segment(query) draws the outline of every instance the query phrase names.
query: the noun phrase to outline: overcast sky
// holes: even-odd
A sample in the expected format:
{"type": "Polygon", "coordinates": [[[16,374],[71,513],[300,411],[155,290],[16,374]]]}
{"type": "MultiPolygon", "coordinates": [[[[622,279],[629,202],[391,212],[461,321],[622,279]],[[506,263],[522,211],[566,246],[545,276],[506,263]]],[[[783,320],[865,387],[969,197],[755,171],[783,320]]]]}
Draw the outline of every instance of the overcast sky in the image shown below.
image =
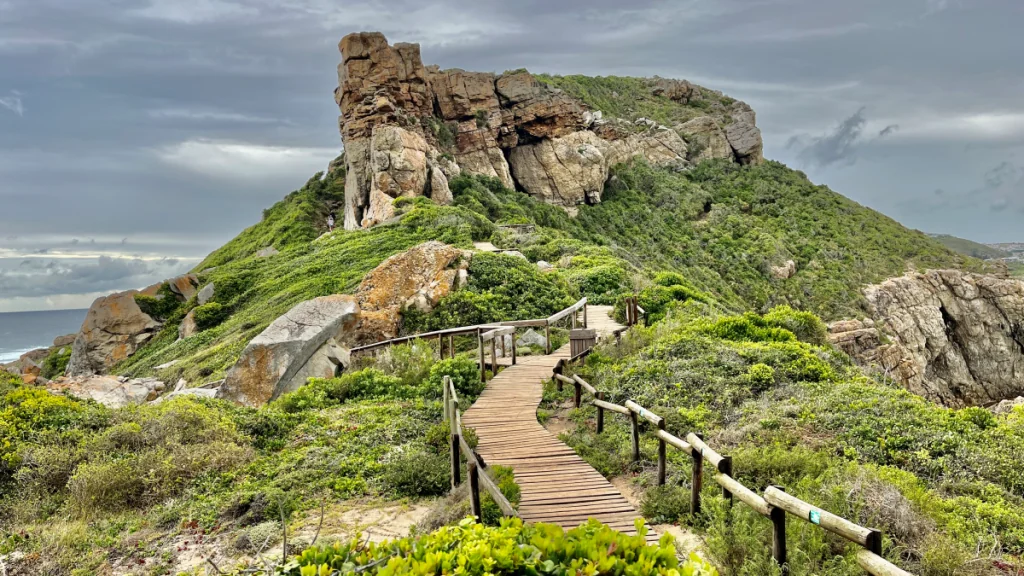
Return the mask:
{"type": "Polygon", "coordinates": [[[340,37],[356,30],[381,30],[392,41],[420,42],[425,62],[486,72],[526,67],[535,72],[682,77],[749,102],[757,111],[767,156],[806,171],[812,179],[914,227],[988,242],[1024,240],[1024,3],[1019,0],[571,0],[360,1],[295,0],[0,0],[0,311],[85,307],[100,293],[146,285],[192,267],[204,255],[259,219],[261,210],[299,186],[341,151],[333,93],[340,37]]]}

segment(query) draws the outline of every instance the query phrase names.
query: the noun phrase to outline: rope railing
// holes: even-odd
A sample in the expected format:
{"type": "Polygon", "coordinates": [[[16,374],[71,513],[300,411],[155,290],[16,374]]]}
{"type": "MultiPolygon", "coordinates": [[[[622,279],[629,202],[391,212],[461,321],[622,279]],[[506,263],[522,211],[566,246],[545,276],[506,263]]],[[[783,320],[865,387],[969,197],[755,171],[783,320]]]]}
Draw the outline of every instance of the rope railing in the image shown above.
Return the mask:
{"type": "Polygon", "coordinates": [[[606,411],[629,416],[631,427],[632,460],[639,461],[640,420],[645,420],[657,428],[656,436],[659,442],[658,457],[658,485],[666,484],[667,466],[667,447],[670,446],[692,456],[691,495],[691,514],[699,514],[701,507],[701,493],[703,485],[703,466],[705,461],[716,470],[712,479],[723,489],[723,495],[731,506],[735,498],[759,514],[770,519],[773,526],[772,556],[784,574],[789,572],[786,544],[786,518],[788,513],[863,547],[856,553],[856,561],[860,567],[873,576],[913,576],[882,557],[882,534],[877,530],[861,526],[788,494],[779,486],[769,486],[762,497],[735,479],[731,457],[723,455],[711,448],[699,433],[687,433],[684,439],[667,432],[663,418],[632,400],[626,400],[623,406],[606,401],[605,394],[577,375],[569,377],[557,372],[554,376],[560,387],[562,383],[574,386],[574,406],[579,409],[583,403],[582,393],[586,390],[593,398],[588,402],[597,408],[597,434],[604,432],[604,415],[606,411]]]}
{"type": "Polygon", "coordinates": [[[482,520],[482,510],[480,498],[481,485],[506,517],[518,517],[518,513],[501,491],[494,480],[488,474],[486,464],[467,443],[462,432],[462,425],[457,393],[453,382],[449,376],[444,376],[442,380],[443,384],[443,400],[444,416],[450,427],[451,467],[451,477],[453,490],[461,484],[461,456],[466,457],[472,515],[482,520]]]}

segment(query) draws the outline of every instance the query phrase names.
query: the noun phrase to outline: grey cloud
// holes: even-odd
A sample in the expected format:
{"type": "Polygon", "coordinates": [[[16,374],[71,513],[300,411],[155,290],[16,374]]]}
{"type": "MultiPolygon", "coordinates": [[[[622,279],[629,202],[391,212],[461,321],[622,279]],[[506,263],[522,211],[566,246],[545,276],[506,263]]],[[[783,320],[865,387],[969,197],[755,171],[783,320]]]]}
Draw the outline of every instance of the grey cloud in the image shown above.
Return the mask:
{"type": "Polygon", "coordinates": [[[22,101],[21,94],[15,91],[11,91],[7,96],[0,97],[0,105],[19,116],[24,116],[24,106],[22,101]]]}
{"type": "Polygon", "coordinates": [[[860,137],[867,122],[864,114],[866,109],[862,107],[855,113],[844,120],[830,132],[821,136],[807,138],[797,136],[790,140],[788,147],[799,149],[799,157],[806,165],[822,167],[837,164],[852,164],[856,162],[857,149],[860,137]]]}
{"type": "MultiPolygon", "coordinates": [[[[341,5],[334,0],[0,0],[0,99],[19,98],[24,116],[0,106],[0,228],[6,236],[61,235],[104,239],[95,245],[108,246],[127,236],[132,250],[153,257],[199,258],[259,219],[262,211],[324,167],[341,148],[332,93],[336,84],[337,42],[346,32],[381,29],[392,41],[421,42],[424,60],[445,67],[498,71],[524,66],[537,72],[660,76],[695,79],[750,103],[757,110],[769,157],[806,166],[810,176],[861,202],[913,219],[918,213],[897,206],[913,190],[929,191],[943,185],[957,202],[973,187],[962,175],[984,173],[994,158],[1008,158],[1011,144],[979,142],[969,151],[938,158],[928,144],[903,144],[918,117],[943,119],[957,115],[1024,112],[1017,83],[1024,70],[1019,54],[1018,1],[890,0],[635,0],[502,1],[498,0],[352,0],[341,5]],[[863,106],[901,131],[870,125],[849,126],[845,136],[834,128],[836,120],[863,106]],[[801,135],[802,146],[785,147],[794,134],[801,135]],[[162,239],[138,248],[147,233],[162,239]]],[[[1005,221],[969,221],[939,209],[914,224],[966,236],[998,229],[1009,235],[1020,229],[1005,221]]]]}
{"type": "Polygon", "coordinates": [[[4,264],[10,260],[0,259],[0,293],[6,298],[49,296],[61,294],[90,294],[148,285],[182,272],[180,263],[158,262],[149,262],[139,259],[102,256],[92,261],[34,261],[27,265],[4,264]]]}

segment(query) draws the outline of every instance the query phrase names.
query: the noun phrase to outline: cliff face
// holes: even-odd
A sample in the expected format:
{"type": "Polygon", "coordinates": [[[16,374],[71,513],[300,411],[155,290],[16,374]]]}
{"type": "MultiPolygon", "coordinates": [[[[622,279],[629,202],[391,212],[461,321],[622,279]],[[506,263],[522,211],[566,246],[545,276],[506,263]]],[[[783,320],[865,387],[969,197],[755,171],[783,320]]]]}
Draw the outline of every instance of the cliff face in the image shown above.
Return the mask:
{"type": "Polygon", "coordinates": [[[879,366],[910,391],[947,406],[989,405],[1024,394],[1024,282],[951,270],[942,270],[894,278],[865,290],[874,320],[839,322],[830,327],[832,342],[861,362],[879,366]]]}
{"type": "MultiPolygon", "coordinates": [[[[518,187],[544,201],[570,208],[584,202],[598,202],[610,167],[640,154],[655,164],[683,166],[704,158],[725,157],[744,163],[762,162],[761,138],[752,109],[741,102],[734,102],[726,114],[702,116],[687,124],[685,133],[642,118],[632,122],[607,117],[561,90],[550,88],[524,70],[499,75],[423,65],[418,44],[389,44],[381,33],[359,33],[345,36],[339,46],[342,55],[335,98],[341,113],[339,121],[347,166],[345,228],[368,227],[393,217],[392,200],[404,196],[426,196],[443,203],[452,199],[447,181],[463,172],[497,177],[509,188],[518,187]],[[689,144],[682,135],[700,143],[689,144]]],[[[649,81],[651,94],[669,101],[684,104],[695,97],[695,87],[684,81],[658,79],[649,81]]]]}

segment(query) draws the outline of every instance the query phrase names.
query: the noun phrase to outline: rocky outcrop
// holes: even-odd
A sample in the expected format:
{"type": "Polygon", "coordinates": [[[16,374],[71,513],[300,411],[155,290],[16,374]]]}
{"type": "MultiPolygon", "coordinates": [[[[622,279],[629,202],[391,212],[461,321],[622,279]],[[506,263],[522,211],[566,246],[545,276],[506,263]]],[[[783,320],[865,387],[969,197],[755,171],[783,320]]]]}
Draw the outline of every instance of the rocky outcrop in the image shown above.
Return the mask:
{"type": "Polygon", "coordinates": [[[747,105],[741,102],[735,102],[731,114],[734,121],[725,127],[725,133],[729,143],[733,150],[737,161],[742,164],[758,164],[763,162],[763,144],[760,130],[756,125],[756,116],[754,111],[747,105]]]}
{"type": "Polygon", "coordinates": [[[61,394],[69,394],[79,398],[91,399],[110,408],[119,408],[131,405],[137,405],[149,401],[155,400],[165,388],[164,383],[153,378],[130,379],[125,377],[109,376],[87,376],[89,377],[64,379],[49,382],[46,387],[51,392],[61,394]]]}
{"type": "Polygon", "coordinates": [[[339,338],[339,342],[349,346],[358,346],[396,337],[401,327],[401,311],[406,308],[415,308],[428,313],[442,299],[467,281],[471,253],[436,241],[431,241],[414,247],[407,251],[390,257],[365,276],[354,296],[358,301],[361,313],[359,322],[355,329],[339,338]]]}
{"type": "Polygon", "coordinates": [[[53,342],[52,347],[56,348],[60,348],[72,345],[77,337],[77,333],[73,333],[75,334],[70,334],[56,337],[53,342]]]}
{"type": "Polygon", "coordinates": [[[797,271],[797,266],[794,260],[789,260],[779,266],[772,266],[770,270],[772,277],[778,279],[788,279],[793,277],[797,271]]]}
{"type": "Polygon", "coordinates": [[[343,358],[330,355],[331,342],[351,329],[359,319],[359,308],[352,296],[335,295],[322,297],[300,303],[276,320],[246,346],[236,364],[230,369],[220,390],[219,396],[242,405],[259,406],[303,385],[309,377],[331,377],[336,374],[343,358]]]}
{"type": "Polygon", "coordinates": [[[203,287],[197,294],[197,301],[199,305],[203,305],[207,303],[214,297],[215,293],[215,285],[212,281],[203,287]]]}
{"type": "Polygon", "coordinates": [[[199,332],[199,328],[195,318],[195,310],[193,309],[187,313],[178,328],[178,339],[185,339],[199,332]]]}
{"type": "MultiPolygon", "coordinates": [[[[509,189],[518,184],[528,193],[571,210],[578,204],[599,201],[610,167],[640,155],[657,165],[686,165],[688,146],[678,131],[641,119],[637,124],[605,118],[566,93],[546,86],[524,69],[498,75],[423,65],[418,44],[389,44],[382,34],[366,32],[348,35],[338,44],[342,55],[335,98],[341,113],[339,121],[346,162],[345,227],[351,229],[376,225],[394,216],[393,199],[404,196],[425,196],[443,204],[452,201],[448,181],[460,172],[497,178],[509,189]]],[[[741,102],[732,102],[728,108],[715,104],[731,120],[724,129],[712,118],[689,128],[707,142],[697,159],[727,157],[745,163],[761,162],[761,138],[752,109],[741,102]]],[[[652,93],[685,105],[699,90],[683,80],[654,79],[650,83],[652,93]]],[[[716,103],[725,98],[718,93],[716,103]]]]}
{"type": "Polygon", "coordinates": [[[947,406],[989,405],[1024,394],[1024,282],[949,270],[909,274],[865,289],[874,322],[833,324],[831,340],[861,363],[878,366],[910,391],[947,406]]]}
{"type": "Polygon", "coordinates": [[[396,337],[401,327],[401,310],[412,307],[428,311],[466,280],[470,253],[439,242],[427,242],[390,258],[366,275],[355,294],[327,296],[300,303],[279,318],[247,345],[235,366],[230,368],[218,396],[244,405],[258,406],[297,389],[311,378],[331,378],[349,364],[349,348],[396,337]]]}
{"type": "Polygon", "coordinates": [[[674,128],[688,143],[690,152],[688,159],[694,162],[698,162],[708,159],[717,159],[721,158],[730,159],[734,158],[734,152],[725,133],[715,119],[709,116],[703,116],[679,125],[674,128]]]}
{"type": "Polygon", "coordinates": [[[662,126],[656,126],[638,134],[629,129],[623,134],[610,130],[606,132],[612,139],[606,139],[589,130],[575,132],[559,138],[545,139],[535,144],[518,146],[511,151],[509,158],[514,178],[526,192],[548,203],[570,207],[585,203],[593,204],[599,201],[611,167],[641,155],[654,165],[686,164],[687,145],[677,133],[662,126]]]}
{"type": "Polygon", "coordinates": [[[535,144],[520,146],[513,149],[510,156],[510,162],[516,180],[524,190],[547,203],[566,206],[574,206],[583,202],[592,203],[598,202],[608,175],[608,163],[598,146],[599,137],[590,131],[580,131],[561,138],[543,140],[535,144]]]}
{"type": "Polygon", "coordinates": [[[102,374],[114,365],[134,354],[136,350],[151,339],[163,326],[141,310],[135,300],[135,296],[138,292],[133,290],[99,298],[91,305],[81,329],[74,342],[67,372],[71,376],[102,374]]]}
{"type": "Polygon", "coordinates": [[[199,283],[198,277],[194,274],[187,274],[170,279],[166,282],[171,292],[177,296],[181,301],[187,301],[197,294],[199,283]]]}

